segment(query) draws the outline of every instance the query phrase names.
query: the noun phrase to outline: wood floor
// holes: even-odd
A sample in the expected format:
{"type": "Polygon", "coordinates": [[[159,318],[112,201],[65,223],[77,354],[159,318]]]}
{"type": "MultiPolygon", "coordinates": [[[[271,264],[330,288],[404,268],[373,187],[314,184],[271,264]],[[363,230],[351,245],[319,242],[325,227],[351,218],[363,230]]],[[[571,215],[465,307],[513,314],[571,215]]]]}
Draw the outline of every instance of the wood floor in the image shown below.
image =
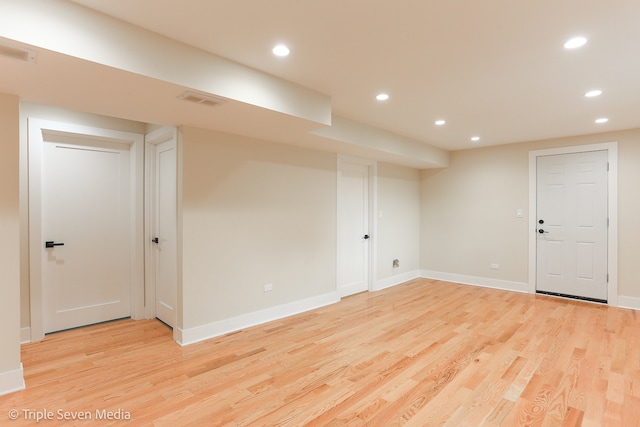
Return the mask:
{"type": "Polygon", "coordinates": [[[0,397],[0,425],[23,425],[294,426],[399,426],[629,426],[640,425],[640,320],[638,312],[593,304],[420,279],[382,291],[351,296],[334,305],[183,348],[173,342],[168,328],[157,321],[120,321],[46,336],[44,341],[23,346],[22,356],[27,390],[0,397]],[[50,419],[36,423],[30,411],[49,411],[50,419]],[[18,421],[6,422],[10,409],[18,409],[18,421]],[[85,415],[90,421],[61,420],[85,415]]]}

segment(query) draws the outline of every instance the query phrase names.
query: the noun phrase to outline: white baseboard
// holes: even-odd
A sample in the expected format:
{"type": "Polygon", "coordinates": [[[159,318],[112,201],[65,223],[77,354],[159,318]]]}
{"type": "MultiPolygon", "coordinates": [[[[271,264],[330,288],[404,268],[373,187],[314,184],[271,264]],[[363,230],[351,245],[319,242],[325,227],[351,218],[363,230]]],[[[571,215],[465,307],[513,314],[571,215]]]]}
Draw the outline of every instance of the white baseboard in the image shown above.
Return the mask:
{"type": "Polygon", "coordinates": [[[29,327],[24,327],[22,328],[21,329],[21,344],[26,344],[31,342],[31,328],[29,327]]]}
{"type": "Polygon", "coordinates": [[[508,281],[497,279],[483,277],[469,276],[457,274],[432,271],[430,270],[421,270],[420,277],[428,279],[432,279],[452,282],[461,284],[477,286],[496,289],[527,293],[528,293],[529,284],[525,282],[508,281]]]}
{"type": "MultiPolygon", "coordinates": [[[[455,283],[505,290],[525,293],[529,293],[529,287],[528,283],[522,282],[507,281],[496,279],[462,275],[456,274],[439,272],[428,270],[420,270],[420,277],[428,279],[441,280],[455,283]]],[[[636,310],[640,310],[640,298],[619,295],[617,298],[617,307],[636,310]]]]}
{"type": "Polygon", "coordinates": [[[337,292],[331,292],[326,294],[250,313],[187,329],[181,329],[177,328],[177,333],[173,335],[180,346],[184,346],[254,326],[283,318],[332,304],[336,303],[340,301],[337,292]]]}
{"type": "MultiPolygon", "coordinates": [[[[254,326],[290,316],[339,302],[340,298],[337,292],[332,292],[326,294],[242,315],[187,329],[174,328],[174,339],[182,346],[188,345],[254,326]]],[[[424,270],[416,270],[376,281],[372,291],[376,291],[391,287],[420,277],[477,286],[528,293],[528,283],[507,281],[496,279],[468,276],[424,270]]]]}
{"type": "Polygon", "coordinates": [[[19,369],[14,370],[0,373],[0,395],[4,395],[25,389],[25,386],[22,363],[20,363],[19,369]]]}
{"type": "Polygon", "coordinates": [[[640,298],[634,297],[622,296],[618,296],[618,302],[617,306],[621,308],[627,308],[636,310],[640,310],[640,298]]]}
{"type": "Polygon", "coordinates": [[[374,283],[372,291],[377,291],[398,285],[405,282],[421,277],[419,270],[415,270],[408,272],[392,276],[388,278],[378,280],[374,283]]]}

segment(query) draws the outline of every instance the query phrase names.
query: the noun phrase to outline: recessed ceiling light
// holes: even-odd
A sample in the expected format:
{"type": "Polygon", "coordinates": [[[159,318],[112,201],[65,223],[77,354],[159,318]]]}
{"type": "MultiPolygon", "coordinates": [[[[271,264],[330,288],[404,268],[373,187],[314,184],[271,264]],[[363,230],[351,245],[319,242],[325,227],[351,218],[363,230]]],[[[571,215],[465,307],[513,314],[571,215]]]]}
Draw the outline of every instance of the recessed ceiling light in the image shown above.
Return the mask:
{"type": "Polygon", "coordinates": [[[586,44],[587,40],[586,38],[582,37],[574,37],[566,42],[563,46],[567,49],[574,49],[582,46],[586,44]]]}
{"type": "Polygon", "coordinates": [[[602,124],[608,122],[608,118],[599,118],[595,120],[595,123],[600,124],[602,124]]]}
{"type": "Polygon", "coordinates": [[[447,122],[444,120],[436,120],[435,123],[435,125],[441,126],[445,124],[447,122]]]}
{"type": "Polygon", "coordinates": [[[378,100],[381,101],[385,101],[389,99],[389,95],[385,93],[381,93],[376,96],[377,101],[378,100]]]}
{"type": "Polygon", "coordinates": [[[585,97],[596,97],[602,94],[602,91],[600,90],[592,90],[586,93],[585,92],[585,97]]]}
{"type": "Polygon", "coordinates": [[[273,54],[280,57],[285,57],[289,55],[290,53],[290,49],[286,46],[282,44],[279,44],[272,49],[273,54]]]}
{"type": "Polygon", "coordinates": [[[474,142],[478,142],[480,139],[480,137],[476,136],[475,136],[471,138],[471,141],[474,142]]]}

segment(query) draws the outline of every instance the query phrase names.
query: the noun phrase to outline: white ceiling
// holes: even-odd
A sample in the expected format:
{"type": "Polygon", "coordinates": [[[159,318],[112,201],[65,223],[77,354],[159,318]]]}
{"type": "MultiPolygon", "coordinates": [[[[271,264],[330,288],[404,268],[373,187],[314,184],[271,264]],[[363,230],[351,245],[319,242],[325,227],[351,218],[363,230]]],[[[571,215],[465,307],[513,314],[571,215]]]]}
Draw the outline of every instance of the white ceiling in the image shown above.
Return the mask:
{"type": "MultiPolygon", "coordinates": [[[[640,0],[546,0],[526,1],[504,0],[178,0],[71,0],[86,7],[329,96],[333,115],[447,150],[453,150],[567,136],[640,128],[640,0]],[[585,36],[589,42],[579,50],[564,50],[563,42],[575,35],[585,36]],[[292,48],[288,58],[273,57],[271,48],[281,42],[292,48]],[[604,93],[595,99],[583,96],[590,89],[601,89],[604,93]],[[386,91],[391,97],[387,102],[375,101],[375,94],[386,91]],[[437,118],[447,120],[445,127],[433,124],[437,118]],[[610,118],[606,124],[593,123],[599,117],[610,118]],[[481,136],[479,143],[470,143],[470,136],[481,136]]],[[[31,68],[0,58],[4,78],[0,80],[0,90],[20,95],[23,99],[155,123],[205,126],[231,132],[247,128],[247,113],[255,122],[269,123],[271,129],[280,126],[265,139],[286,140],[293,131],[307,134],[312,124],[230,103],[213,119],[196,106],[182,104],[174,98],[183,88],[168,82],[159,81],[41,49],[37,66],[31,68]]],[[[311,144],[330,144],[317,138],[311,144]]],[[[256,137],[265,130],[256,125],[256,137]]],[[[411,158],[398,162],[411,165],[411,158]]]]}
{"type": "Polygon", "coordinates": [[[640,0],[547,0],[525,1],[503,0],[202,0],[75,0],[76,2],[128,22],[329,95],[335,114],[450,150],[470,148],[469,137],[480,135],[479,145],[492,145],[640,127],[640,0]],[[585,47],[570,52],[563,48],[564,41],[579,34],[589,39],[585,47]],[[273,57],[270,50],[277,43],[287,43],[292,53],[285,59],[273,57]],[[604,90],[598,99],[586,99],[583,93],[595,88],[604,90]],[[383,104],[374,100],[377,92],[388,92],[391,98],[383,104]],[[595,118],[608,117],[608,124],[595,125],[595,118]],[[435,119],[448,120],[444,127],[434,126],[435,119]]]}

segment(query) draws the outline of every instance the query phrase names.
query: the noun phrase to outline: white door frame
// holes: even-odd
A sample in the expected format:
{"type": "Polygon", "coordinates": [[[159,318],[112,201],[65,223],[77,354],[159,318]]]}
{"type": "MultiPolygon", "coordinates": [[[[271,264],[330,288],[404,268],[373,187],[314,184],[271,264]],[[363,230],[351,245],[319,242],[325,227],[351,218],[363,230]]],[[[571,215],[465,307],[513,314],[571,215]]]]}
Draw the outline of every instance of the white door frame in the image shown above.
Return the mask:
{"type": "MultiPolygon", "coordinates": [[[[338,155],[337,162],[337,181],[336,186],[337,212],[337,245],[341,241],[340,230],[340,212],[339,197],[341,189],[341,173],[343,164],[348,164],[363,165],[368,167],[369,175],[369,215],[370,241],[368,265],[368,276],[367,291],[373,291],[373,283],[377,283],[375,275],[376,270],[377,248],[377,215],[374,214],[377,212],[377,162],[366,159],[342,155],[338,155]]],[[[336,289],[338,293],[340,292],[339,285],[339,273],[338,268],[336,268],[336,289]]],[[[339,248],[336,246],[336,255],[339,256],[339,248]]],[[[336,266],[339,266],[339,259],[336,257],[336,266]]]]}
{"type": "MultiPolygon", "coordinates": [[[[156,172],[155,156],[156,146],[172,139],[176,140],[176,156],[178,156],[177,128],[173,127],[163,127],[145,135],[145,218],[146,222],[145,227],[144,247],[147,254],[153,254],[154,250],[152,242],[154,232],[155,196],[155,170],[156,172]]],[[[145,258],[145,297],[146,303],[145,314],[145,318],[150,319],[156,317],[155,261],[151,255],[145,258]]],[[[178,327],[181,310],[180,304],[176,304],[176,325],[174,325],[174,340],[178,335],[178,327]]],[[[178,178],[176,175],[176,188],[178,184],[178,178]]],[[[177,163],[175,171],[179,170],[177,163]]],[[[179,227],[176,223],[176,231],[179,227]]],[[[182,299],[178,297],[178,302],[182,299]]],[[[178,163],[177,157],[175,162],[178,163]]]]}
{"type": "Polygon", "coordinates": [[[609,170],[608,181],[608,216],[609,220],[608,237],[608,305],[618,306],[618,142],[608,142],[592,144],[529,151],[529,274],[528,293],[536,294],[537,272],[537,199],[537,157],[544,156],[607,150],[608,155],[609,170]]]}
{"type": "MultiPolygon", "coordinates": [[[[131,237],[130,241],[131,265],[131,317],[138,320],[144,316],[144,249],[142,244],[143,232],[143,135],[133,133],[34,118],[28,118],[28,174],[30,183],[41,182],[42,153],[41,134],[46,133],[77,135],[90,139],[109,140],[130,145],[131,213],[131,237]]],[[[42,293],[42,245],[44,241],[42,234],[42,211],[40,187],[29,184],[29,244],[31,341],[37,341],[44,338],[44,325],[42,293]]]]}

